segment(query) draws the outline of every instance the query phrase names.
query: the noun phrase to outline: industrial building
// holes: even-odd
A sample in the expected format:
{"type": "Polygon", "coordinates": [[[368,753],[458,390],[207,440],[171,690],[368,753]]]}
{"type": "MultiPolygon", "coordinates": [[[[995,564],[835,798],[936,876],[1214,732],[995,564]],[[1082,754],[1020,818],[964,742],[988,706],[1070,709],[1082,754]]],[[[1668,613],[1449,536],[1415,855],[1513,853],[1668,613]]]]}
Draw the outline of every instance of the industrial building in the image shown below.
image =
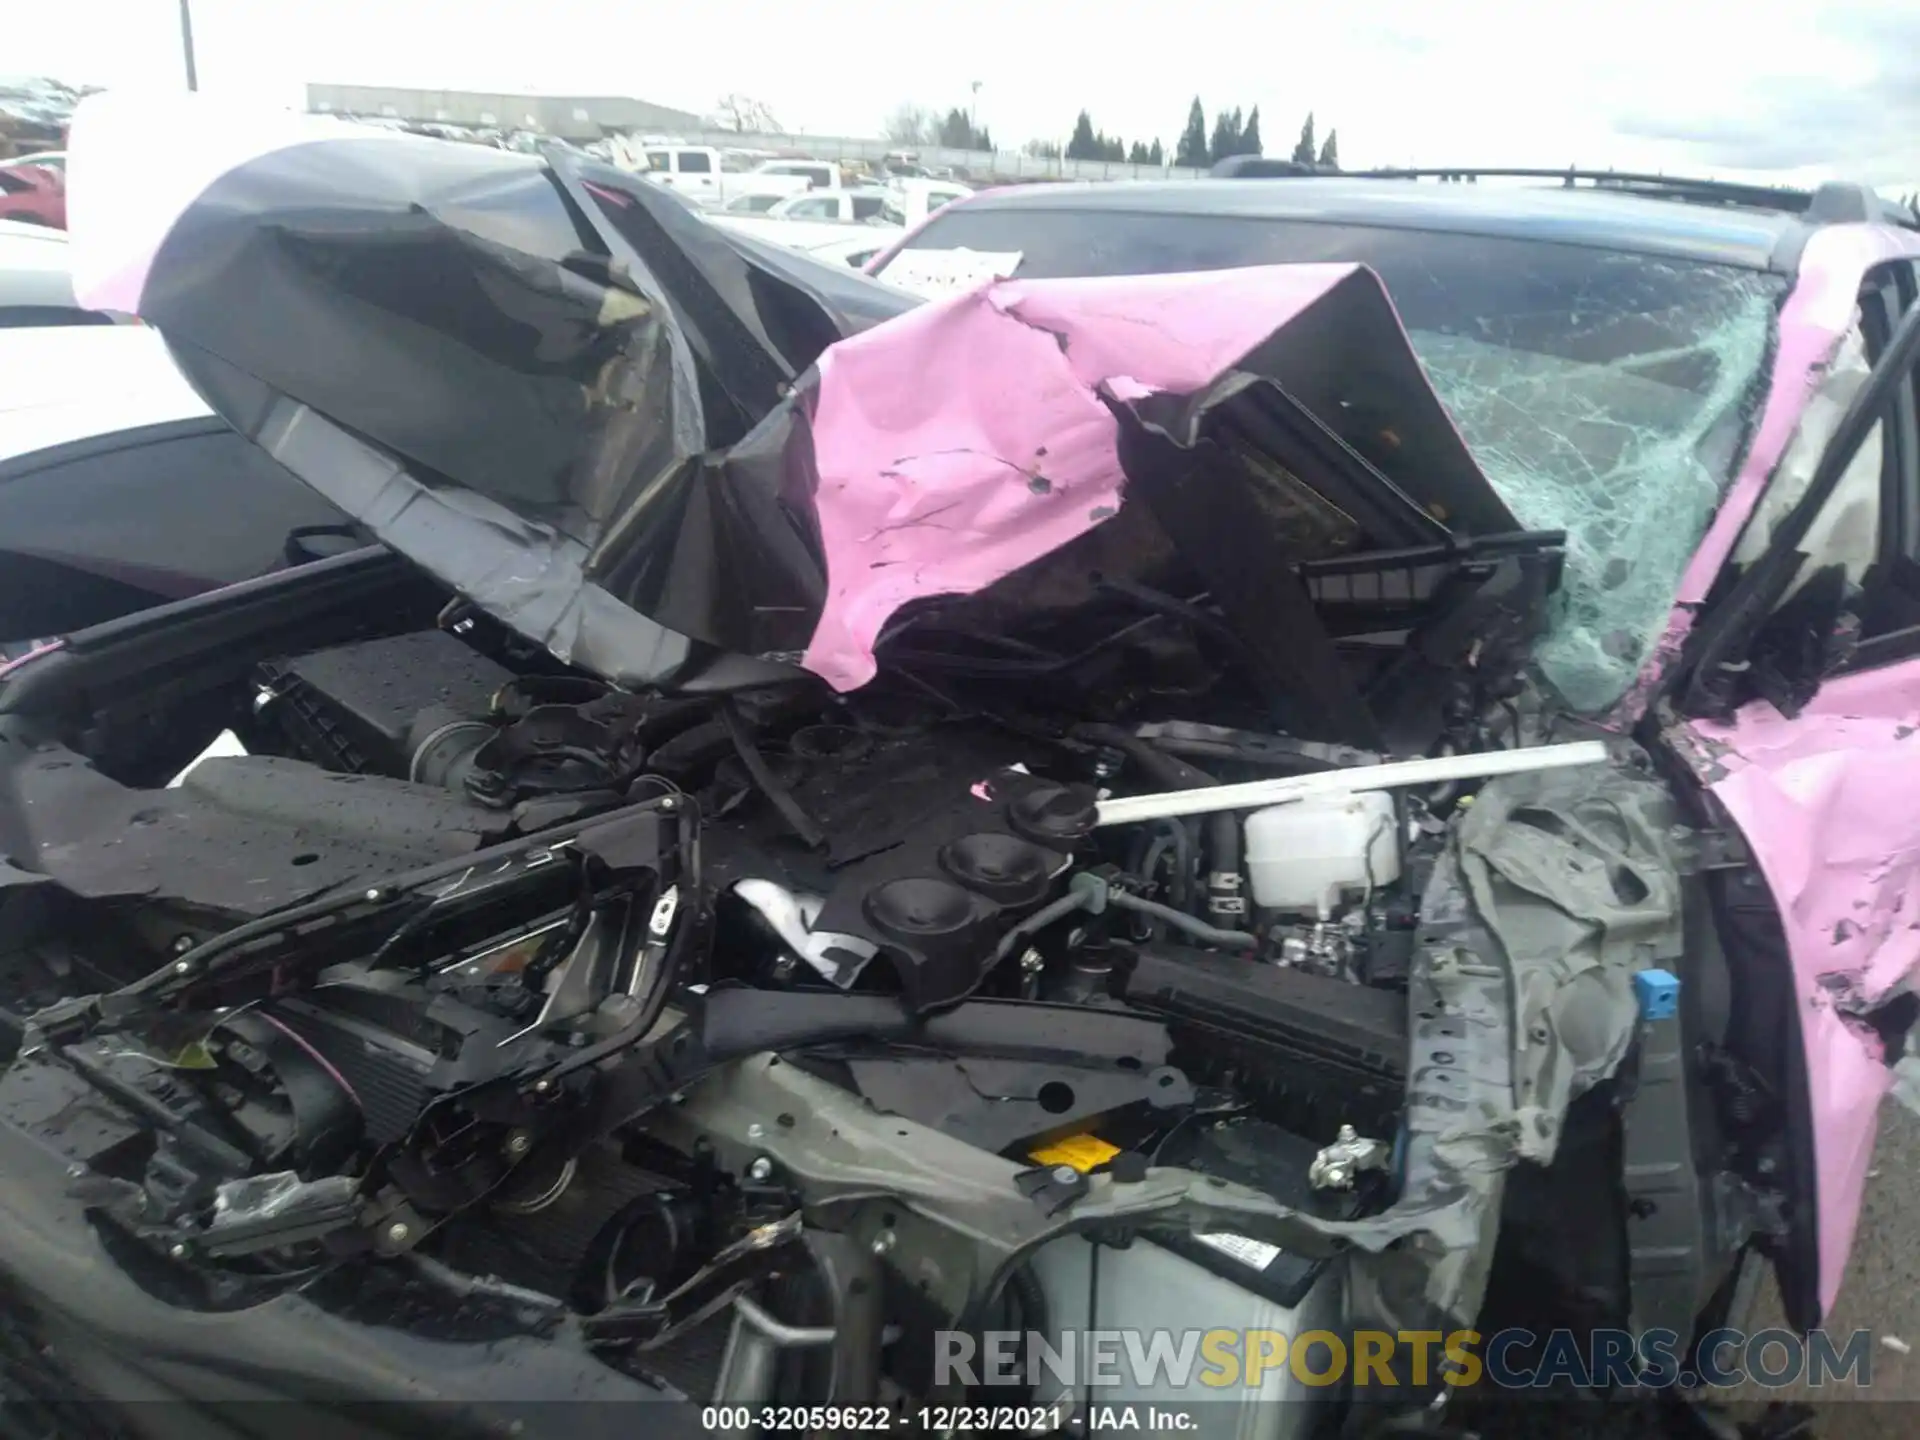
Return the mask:
{"type": "Polygon", "coordinates": [[[529,130],[573,141],[589,141],[611,133],[696,131],[704,126],[701,116],[627,97],[568,97],[324,84],[307,85],[307,108],[314,112],[388,118],[417,123],[442,123],[482,129],[529,130]]]}

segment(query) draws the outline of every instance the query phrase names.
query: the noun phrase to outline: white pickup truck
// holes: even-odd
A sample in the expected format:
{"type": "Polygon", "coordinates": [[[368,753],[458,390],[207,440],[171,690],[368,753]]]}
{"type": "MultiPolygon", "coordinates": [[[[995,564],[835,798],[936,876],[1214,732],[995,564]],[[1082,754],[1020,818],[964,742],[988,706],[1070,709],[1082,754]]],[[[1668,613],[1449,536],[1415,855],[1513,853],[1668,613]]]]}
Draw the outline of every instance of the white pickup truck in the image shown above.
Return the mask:
{"type": "Polygon", "coordinates": [[[911,178],[883,187],[842,191],[815,191],[782,200],[763,213],[745,213],[731,208],[710,217],[715,224],[818,257],[837,259],[857,268],[938,209],[972,193],[966,186],[911,178]]]}
{"type": "Polygon", "coordinates": [[[848,189],[853,182],[837,163],[811,160],[766,160],[754,165],[741,156],[709,146],[638,142],[619,136],[609,144],[615,162],[673,190],[705,209],[723,209],[748,197],[786,197],[810,191],[848,189]]]}
{"type": "Polygon", "coordinates": [[[837,189],[815,190],[781,199],[763,212],[769,220],[853,223],[882,221],[894,196],[889,190],[878,187],[855,189],[837,189]]]}
{"type": "Polygon", "coordinates": [[[935,212],[974,193],[962,184],[908,178],[883,186],[814,190],[782,198],[768,205],[759,204],[759,197],[740,197],[726,205],[716,219],[721,223],[783,243],[795,243],[799,226],[812,230],[850,225],[879,226],[899,230],[916,225],[935,212]]]}

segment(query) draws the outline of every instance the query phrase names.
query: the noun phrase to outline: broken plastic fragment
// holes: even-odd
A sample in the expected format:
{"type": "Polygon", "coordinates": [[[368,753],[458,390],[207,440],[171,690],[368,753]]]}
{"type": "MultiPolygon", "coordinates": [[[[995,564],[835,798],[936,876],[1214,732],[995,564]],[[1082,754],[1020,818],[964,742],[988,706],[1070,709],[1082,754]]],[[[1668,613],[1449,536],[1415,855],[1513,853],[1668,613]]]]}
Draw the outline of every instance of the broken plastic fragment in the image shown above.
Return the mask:
{"type": "Polygon", "coordinates": [[[247,756],[248,752],[244,745],[232,731],[223,731],[197,756],[169,782],[168,788],[178,788],[201,763],[210,759],[247,756]]]}

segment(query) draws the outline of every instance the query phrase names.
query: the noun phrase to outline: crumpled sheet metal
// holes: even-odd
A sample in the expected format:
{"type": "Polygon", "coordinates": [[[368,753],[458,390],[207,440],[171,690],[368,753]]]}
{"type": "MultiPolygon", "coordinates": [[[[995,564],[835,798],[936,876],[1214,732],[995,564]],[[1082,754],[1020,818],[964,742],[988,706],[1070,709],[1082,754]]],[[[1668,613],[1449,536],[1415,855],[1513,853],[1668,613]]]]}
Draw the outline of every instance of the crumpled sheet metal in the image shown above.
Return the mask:
{"type": "Polygon", "coordinates": [[[1541,772],[1483,788],[1460,826],[1458,846],[1464,878],[1475,909],[1504,952],[1512,979],[1516,1035],[1515,1096],[1518,1154],[1544,1164],[1551,1160],[1568,1103],[1618,1070],[1634,1037],[1639,1013],[1632,976],[1649,965],[1673,969],[1682,951],[1680,873],[1670,836],[1678,817],[1671,795],[1663,784],[1618,773],[1599,787],[1583,772],[1541,772]]]}
{"type": "MultiPolygon", "coordinates": [[[[558,148],[536,158],[440,142],[266,125],[250,158],[228,143],[196,193],[176,186],[135,224],[95,187],[77,243],[82,299],[126,303],[163,334],[183,371],[219,414],[398,551],[564,659],[624,684],[668,682],[697,645],[811,668],[844,690],[873,675],[872,645],[888,612],[922,595],[973,593],[1102,522],[1123,502],[1112,405],[1192,393],[1239,372],[1274,382],[1403,493],[1476,534],[1514,528],[1425,379],[1377,277],[1346,265],[1002,285],[928,306],[865,277],[715,228],[662,188],[558,148]]],[[[210,115],[185,98],[159,115],[101,106],[78,131],[109,175],[193,145],[210,115]]]]}
{"type": "Polygon", "coordinates": [[[1920,959],[1920,662],[1908,661],[1884,669],[1829,679],[1797,718],[1789,721],[1765,701],[1746,705],[1730,723],[1693,722],[1689,750],[1694,768],[1743,833],[1778,907],[1794,973],[1807,1060],[1818,1173],[1821,1303],[1829,1307],[1837,1293],[1857,1220],[1881,1101],[1892,1080],[1878,1035],[1860,1016],[1909,984],[1920,959]]]}
{"type": "Polygon", "coordinates": [[[378,127],[349,125],[337,119],[195,96],[184,110],[177,99],[130,92],[93,95],[76,109],[68,136],[68,226],[76,297],[87,307],[136,314],[153,259],[174,223],[218,178],[267,151],[350,135],[363,140],[406,143],[400,133],[378,127]],[[152,135],[168,158],[157,164],[145,146],[124,144],[127,135],[152,135]],[[187,116],[192,135],[179,136],[170,121],[187,116]],[[108,237],[109,243],[93,243],[92,237],[108,237]]]}
{"type": "MultiPolygon", "coordinates": [[[[1858,1221],[1882,1101],[1891,1083],[1880,1040],[1859,1015],[1907,984],[1920,960],[1920,914],[1912,897],[1920,856],[1920,753],[1912,750],[1920,720],[1920,664],[1905,662],[1874,672],[1830,679],[1794,721],[1762,701],[1743,706],[1730,723],[1689,721],[1673,733],[1678,750],[1742,832],[1778,906],[1795,981],[1818,1168],[1819,1300],[1824,1311],[1836,1299],[1858,1221]]],[[[1876,264],[1920,254],[1920,236],[1886,226],[1818,229],[1806,242],[1795,289],[1781,310],[1771,386],[1742,469],[1685,574],[1665,635],[1609,723],[1622,730],[1638,723],[1684,646],[1712,586],[1735,554],[1751,559],[1759,540],[1746,531],[1779,510],[1773,489],[1804,484],[1833,414],[1814,402],[1827,382],[1857,383],[1843,356],[1863,278],[1876,264]]]]}
{"type": "Polygon", "coordinates": [[[875,673],[873,646],[887,617],[909,601],[931,595],[972,593],[1061,546],[1119,511],[1125,480],[1117,454],[1117,422],[1101,397],[1127,402],[1156,393],[1197,391],[1231,369],[1261,343],[1359,272],[1348,265],[1302,265],[1190,275],[1002,282],[932,304],[831,348],[822,358],[814,424],[819,481],[816,500],[827,571],[827,597],[804,663],[842,691],[866,683],[875,673]]]}

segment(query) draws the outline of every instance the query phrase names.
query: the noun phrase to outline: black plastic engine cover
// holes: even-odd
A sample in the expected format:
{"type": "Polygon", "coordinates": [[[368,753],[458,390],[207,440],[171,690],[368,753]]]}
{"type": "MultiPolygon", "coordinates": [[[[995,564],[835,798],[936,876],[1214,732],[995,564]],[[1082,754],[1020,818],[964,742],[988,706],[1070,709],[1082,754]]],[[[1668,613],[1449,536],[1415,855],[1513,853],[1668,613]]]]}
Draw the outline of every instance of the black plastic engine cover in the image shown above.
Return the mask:
{"type": "Polygon", "coordinates": [[[991,967],[1000,941],[1015,922],[1044,903],[1095,823],[1097,797],[1091,787],[1059,783],[1003,769],[936,800],[913,834],[899,844],[837,872],[814,930],[866,942],[893,966],[908,1007],[918,1014],[958,1002],[974,990],[991,967]]]}

